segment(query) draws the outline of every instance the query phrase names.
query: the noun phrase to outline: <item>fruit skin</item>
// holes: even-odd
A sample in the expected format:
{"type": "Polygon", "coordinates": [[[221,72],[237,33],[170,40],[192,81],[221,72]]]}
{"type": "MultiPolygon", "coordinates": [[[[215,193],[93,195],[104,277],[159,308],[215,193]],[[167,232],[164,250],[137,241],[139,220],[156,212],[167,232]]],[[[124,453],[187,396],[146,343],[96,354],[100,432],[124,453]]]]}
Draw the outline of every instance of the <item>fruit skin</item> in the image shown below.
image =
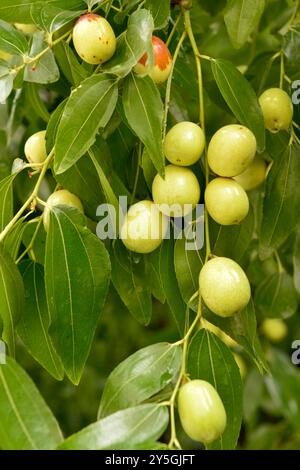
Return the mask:
{"type": "Polygon", "coordinates": [[[240,223],[247,215],[249,210],[249,200],[245,191],[237,182],[232,179],[226,178],[214,178],[207,186],[205,192],[205,204],[209,214],[216,222],[222,225],[231,225],[240,223]]]}
{"type": "Polygon", "coordinates": [[[168,219],[160,212],[152,201],[144,200],[131,206],[125,217],[121,230],[120,237],[127,248],[132,251],[139,253],[149,253],[155,250],[159,246],[166,235],[169,223],[168,219]]]}
{"type": "Polygon", "coordinates": [[[25,143],[24,152],[27,159],[30,163],[43,163],[47,157],[46,144],[45,135],[46,137],[46,131],[44,130],[36,133],[29,137],[25,143]]]}
{"type": "Polygon", "coordinates": [[[89,13],[80,17],[75,24],[73,31],[73,42],[77,53],[84,61],[90,64],[101,64],[109,60],[115,52],[116,48],[116,38],[113,29],[105,18],[103,18],[95,14],[89,13]]]}
{"type": "Polygon", "coordinates": [[[172,65],[172,57],[169,50],[164,42],[159,38],[155,36],[152,36],[153,55],[154,65],[150,65],[147,63],[148,59],[148,55],[146,52],[143,56],[139,61],[134,68],[135,73],[142,76],[149,75],[153,80],[157,84],[161,84],[167,80],[171,71],[172,65]]]}
{"type": "Polygon", "coordinates": [[[222,127],[213,135],[208,147],[208,162],[211,169],[217,175],[225,177],[231,177],[236,176],[243,172],[251,163],[255,156],[257,147],[255,135],[245,126],[233,124],[222,127]]]}
{"type": "Polygon", "coordinates": [[[187,435],[193,440],[208,444],[212,442],[222,435],[226,427],[227,418],[225,408],[219,395],[213,386],[209,383],[203,380],[192,380],[183,385],[179,390],[178,399],[178,410],[182,426],[187,435]]]}
{"type": "Polygon", "coordinates": [[[234,180],[238,182],[244,189],[244,190],[249,191],[257,187],[265,181],[267,174],[267,163],[261,158],[255,157],[253,161],[247,168],[244,172],[239,175],[234,177],[234,180]]]}
{"type": "Polygon", "coordinates": [[[164,153],[169,162],[176,165],[183,166],[187,166],[192,165],[198,161],[204,151],[205,143],[205,138],[203,130],[199,126],[192,122],[186,121],[178,123],[171,128],[167,134],[164,143],[164,153]]]}
{"type": "Polygon", "coordinates": [[[200,198],[200,187],[197,179],[194,173],[190,169],[168,164],[165,169],[165,180],[158,173],[154,178],[152,186],[152,193],[154,202],[165,215],[177,217],[181,217],[190,212],[197,204],[200,198]],[[184,205],[191,205],[191,207],[184,207],[184,205]]]}
{"type": "Polygon", "coordinates": [[[17,29],[21,31],[25,34],[27,35],[31,35],[35,33],[38,29],[35,24],[27,24],[15,23],[14,25],[17,29]]]}
{"type": "Polygon", "coordinates": [[[208,308],[214,313],[222,317],[230,317],[242,310],[249,302],[251,295],[250,285],[247,277],[242,268],[234,261],[228,258],[222,257],[216,257],[208,261],[203,267],[200,272],[199,279],[199,288],[200,294],[208,308]]]}
{"type": "Polygon", "coordinates": [[[284,340],[288,333],[288,329],[286,324],[280,319],[266,318],[263,322],[261,326],[261,331],[264,335],[266,338],[275,343],[280,342],[284,340]]]}
{"type": "Polygon", "coordinates": [[[43,221],[45,230],[48,231],[50,222],[50,214],[51,210],[54,206],[63,205],[73,207],[78,209],[82,212],[84,212],[83,206],[79,198],[75,195],[67,190],[63,189],[55,192],[51,194],[47,201],[47,204],[44,210],[43,217],[43,221]]]}
{"type": "Polygon", "coordinates": [[[293,116],[293,107],[292,102],[289,95],[283,90],[279,88],[271,88],[262,93],[259,99],[259,103],[261,107],[263,113],[265,125],[266,129],[273,133],[276,133],[281,130],[287,130],[290,126],[293,116]]]}

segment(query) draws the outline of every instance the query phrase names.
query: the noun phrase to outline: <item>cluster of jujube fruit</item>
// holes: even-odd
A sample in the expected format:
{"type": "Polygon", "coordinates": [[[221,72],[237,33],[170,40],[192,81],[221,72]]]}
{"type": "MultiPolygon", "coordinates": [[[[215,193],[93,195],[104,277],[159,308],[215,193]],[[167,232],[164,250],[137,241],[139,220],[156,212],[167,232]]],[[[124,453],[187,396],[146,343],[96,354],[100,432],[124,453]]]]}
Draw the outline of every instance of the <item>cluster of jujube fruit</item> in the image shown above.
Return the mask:
{"type": "MultiPolygon", "coordinates": [[[[206,145],[204,132],[200,126],[192,122],[179,122],[168,131],[163,142],[164,154],[169,163],[165,168],[164,176],[157,174],[154,178],[152,186],[153,201],[143,200],[132,205],[125,216],[120,235],[124,244],[129,250],[139,253],[149,253],[157,249],[166,235],[171,217],[182,217],[193,211],[200,199],[200,187],[196,174],[188,167],[198,162],[203,155],[206,145]]],[[[251,130],[240,124],[233,124],[220,128],[210,140],[207,151],[207,161],[213,177],[206,187],[204,197],[207,212],[219,225],[228,225],[239,224],[247,215],[250,208],[247,192],[264,182],[267,172],[267,163],[257,155],[256,139],[251,130]]],[[[249,302],[251,295],[250,284],[244,271],[236,262],[230,259],[211,255],[199,274],[199,293],[206,305],[213,313],[222,317],[230,317],[243,309],[249,302]]],[[[190,380],[181,386],[178,397],[179,414],[183,428],[191,438],[204,443],[212,442],[222,434],[226,425],[226,413],[222,402],[217,392],[210,383],[200,380],[190,380]]],[[[80,17],[73,29],[73,41],[75,49],[80,57],[89,64],[103,64],[112,57],[116,49],[116,38],[112,28],[106,19],[94,14],[87,14],[80,17]]],[[[264,91],[259,100],[263,114],[266,128],[272,132],[288,129],[292,121],[293,109],[290,98],[283,90],[274,88],[264,91]]],[[[165,43],[153,35],[153,64],[146,53],[134,67],[134,73],[141,75],[149,75],[157,85],[166,81],[172,68],[172,57],[165,43]]],[[[30,137],[25,144],[25,155],[34,168],[41,166],[47,157],[45,138],[47,131],[40,131],[30,137]]],[[[66,190],[60,189],[51,195],[46,204],[43,217],[45,229],[49,228],[51,208],[57,205],[66,205],[74,207],[83,212],[83,207],[78,197],[66,190]]]]}

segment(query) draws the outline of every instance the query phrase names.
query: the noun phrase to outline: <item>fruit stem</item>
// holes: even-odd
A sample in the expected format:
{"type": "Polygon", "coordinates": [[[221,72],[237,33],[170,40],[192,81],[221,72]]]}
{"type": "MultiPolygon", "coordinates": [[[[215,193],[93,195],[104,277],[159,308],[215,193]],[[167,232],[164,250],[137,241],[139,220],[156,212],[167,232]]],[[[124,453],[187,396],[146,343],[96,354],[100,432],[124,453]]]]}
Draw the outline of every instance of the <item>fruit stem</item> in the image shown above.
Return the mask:
{"type": "Polygon", "coordinates": [[[43,181],[45,175],[47,171],[49,165],[54,155],[54,148],[53,148],[45,161],[42,169],[36,184],[31,194],[13,218],[3,230],[0,234],[0,244],[5,237],[11,230],[15,224],[23,214],[30,204],[34,201],[38,194],[38,192],[43,181]]]}
{"type": "Polygon", "coordinates": [[[283,87],[283,84],[285,72],[284,61],[284,55],[282,49],[280,52],[280,79],[279,86],[282,90],[283,87]]]}
{"type": "Polygon", "coordinates": [[[165,105],[163,121],[163,131],[162,140],[164,141],[166,134],[167,124],[167,120],[170,102],[171,90],[171,86],[175,65],[176,61],[181,47],[186,37],[186,31],[184,31],[181,36],[175,50],[173,57],[171,70],[167,82],[165,100],[165,105]]]}
{"type": "MultiPolygon", "coordinates": [[[[185,29],[189,38],[192,49],[194,54],[195,60],[198,79],[199,108],[199,118],[200,124],[204,134],[205,144],[205,153],[204,157],[205,161],[205,173],[206,187],[209,182],[209,168],[207,156],[207,145],[205,125],[204,97],[203,88],[203,79],[201,63],[201,55],[196,42],[191,23],[190,14],[190,10],[184,10],[185,29]]],[[[205,225],[205,232],[206,250],[206,254],[205,263],[210,258],[211,254],[211,250],[209,228],[209,219],[208,214],[206,206],[204,211],[205,225]]]]}
{"type": "Polygon", "coordinates": [[[181,17],[181,15],[178,15],[175,21],[171,31],[166,42],[166,46],[168,47],[176,31],[180,21],[181,17]]]}
{"type": "MultiPolygon", "coordinates": [[[[15,262],[15,264],[19,264],[20,262],[26,255],[28,253],[33,249],[33,246],[37,236],[43,219],[42,218],[40,216],[36,227],[30,242],[27,247],[15,262]]],[[[33,261],[36,261],[34,253],[32,252],[31,256],[32,256],[33,261]]]]}

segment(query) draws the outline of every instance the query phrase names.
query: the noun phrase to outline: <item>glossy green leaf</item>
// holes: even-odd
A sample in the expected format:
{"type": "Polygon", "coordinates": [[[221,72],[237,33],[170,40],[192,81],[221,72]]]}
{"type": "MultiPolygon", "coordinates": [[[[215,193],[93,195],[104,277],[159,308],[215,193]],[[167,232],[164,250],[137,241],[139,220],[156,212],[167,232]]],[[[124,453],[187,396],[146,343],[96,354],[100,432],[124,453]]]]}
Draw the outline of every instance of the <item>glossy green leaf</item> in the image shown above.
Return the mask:
{"type": "Polygon", "coordinates": [[[224,18],[228,33],[234,47],[239,48],[245,44],[258,25],[260,19],[265,7],[265,0],[230,0],[224,16],[224,18]]]}
{"type": "Polygon", "coordinates": [[[29,251],[28,256],[39,264],[44,265],[45,259],[46,237],[46,232],[42,223],[37,230],[37,222],[34,223],[26,224],[22,235],[22,242],[26,248],[30,247],[29,251]],[[32,244],[32,237],[34,236],[36,229],[37,233],[34,241],[32,244]]]}
{"type": "Polygon", "coordinates": [[[24,287],[21,275],[15,264],[7,252],[0,246],[0,314],[3,324],[3,331],[2,338],[8,345],[10,353],[14,356],[15,352],[16,335],[15,328],[23,312],[24,298],[24,287]]]}
{"type": "Polygon", "coordinates": [[[138,351],[119,364],[108,377],[103,393],[98,414],[99,419],[125,408],[135,406],[141,403],[157,393],[170,383],[177,376],[181,363],[181,347],[166,343],[158,343],[142,349],[138,351]]]}
{"type": "Polygon", "coordinates": [[[263,216],[260,236],[261,250],[264,257],[267,257],[283,243],[291,232],[297,225],[300,221],[300,215],[299,211],[300,201],[300,192],[298,183],[300,178],[300,145],[293,144],[288,146],[280,157],[274,161],[273,165],[268,175],[265,196],[263,206],[263,216]]]}
{"type": "Polygon", "coordinates": [[[117,43],[117,49],[112,59],[103,67],[104,71],[123,77],[129,73],[146,51],[151,43],[152,33],[154,25],[152,17],[148,10],[142,9],[136,11],[129,17],[127,29],[123,34],[119,36],[117,43]]]}
{"type": "MultiPolygon", "coordinates": [[[[34,20],[31,15],[32,9],[32,5],[39,4],[41,9],[45,6],[45,2],[40,0],[5,0],[5,2],[0,4],[0,17],[4,20],[9,22],[30,23],[34,20]]],[[[67,10],[75,10],[84,7],[84,4],[82,0],[47,0],[47,4],[55,6],[59,8],[64,8],[67,10]]]]}
{"type": "Polygon", "coordinates": [[[145,3],[145,8],[149,10],[151,13],[153,17],[155,26],[155,29],[161,29],[165,26],[166,26],[168,19],[170,15],[170,1],[168,0],[146,0],[145,3]]]}
{"type": "Polygon", "coordinates": [[[174,241],[171,236],[170,240],[165,240],[162,244],[159,250],[160,252],[160,260],[159,264],[160,276],[162,283],[162,287],[166,297],[167,302],[173,315],[173,319],[180,334],[183,334],[184,330],[186,307],[181,295],[176,277],[174,261],[174,241]]]}
{"type": "Polygon", "coordinates": [[[16,175],[15,174],[5,177],[0,183],[0,231],[2,231],[8,223],[9,223],[13,216],[13,189],[12,185],[16,175]]]}
{"type": "Polygon", "coordinates": [[[289,317],[297,311],[299,301],[297,292],[295,288],[292,276],[285,272],[278,272],[266,277],[257,288],[255,294],[255,304],[256,306],[264,317],[285,318],[289,317]]]}
{"type": "MultiPolygon", "coordinates": [[[[24,81],[44,84],[56,82],[59,78],[59,70],[55,60],[53,52],[49,49],[39,60],[33,63],[29,64],[25,67],[24,77],[24,81]]],[[[33,37],[32,45],[29,56],[34,57],[44,50],[47,46],[43,32],[36,32],[33,37]]]]}
{"type": "Polygon", "coordinates": [[[297,73],[299,69],[300,63],[300,26],[294,25],[287,33],[284,37],[283,44],[283,49],[287,62],[287,67],[291,70],[297,73]]]}
{"type": "Polygon", "coordinates": [[[209,449],[227,450],[235,448],[239,436],[242,420],[242,382],[238,366],[229,348],[216,336],[208,330],[202,329],[193,337],[189,347],[188,356],[188,369],[191,379],[200,379],[205,380],[212,384],[218,392],[221,398],[225,408],[227,417],[227,423],[225,431],[220,438],[208,446],[209,449]]]}
{"type": "Polygon", "coordinates": [[[141,445],[150,441],[158,439],[166,429],[168,422],[168,412],[167,408],[156,404],[146,404],[119,411],[91,425],[70,437],[65,442],[59,446],[59,449],[72,450],[99,450],[110,449],[117,450],[124,449],[129,450],[137,445],[141,445]]]}
{"type": "Polygon", "coordinates": [[[9,254],[13,260],[14,261],[16,261],[18,257],[23,235],[26,225],[24,222],[25,221],[25,217],[23,217],[15,224],[13,228],[8,234],[5,238],[3,242],[3,247],[8,254],[9,252],[9,254]]]}
{"type": "Polygon", "coordinates": [[[44,270],[41,266],[31,261],[25,261],[20,266],[25,289],[25,304],[23,314],[17,328],[18,334],[29,353],[56,379],[61,380],[64,374],[60,359],[55,351],[50,337],[48,331],[50,324],[50,316],[47,304],[44,282],[44,270]]]}
{"type": "Polygon", "coordinates": [[[37,85],[33,83],[26,83],[24,87],[25,89],[26,95],[33,109],[37,116],[38,116],[42,119],[47,123],[49,121],[50,115],[50,114],[46,106],[39,93],[39,85],[37,85]]]}
{"type": "Polygon", "coordinates": [[[4,103],[10,94],[13,88],[14,74],[10,72],[9,68],[0,65],[0,103],[4,103]]]}
{"type": "Polygon", "coordinates": [[[256,138],[259,151],[263,151],[265,146],[265,133],[264,122],[261,109],[258,102],[255,92],[247,80],[234,65],[227,61],[222,59],[218,59],[212,62],[212,71],[219,89],[224,99],[238,121],[250,129],[254,134],[256,138]]]}
{"type": "MultiPolygon", "coordinates": [[[[15,55],[22,55],[28,51],[28,43],[26,38],[23,33],[18,30],[11,25],[0,19],[0,49],[8,53],[15,55]]],[[[1,12],[1,6],[0,9],[1,12]]]]}
{"type": "Polygon", "coordinates": [[[78,87],[82,81],[86,79],[89,75],[88,71],[79,63],[77,57],[72,49],[68,43],[64,42],[60,42],[54,47],[54,51],[55,57],[57,61],[62,72],[70,83],[78,87]]]}
{"type": "Polygon", "coordinates": [[[56,206],[51,212],[50,227],[47,235],[45,267],[45,279],[47,299],[51,322],[49,332],[56,350],[60,357],[69,378],[75,383],[79,382],[91,345],[99,317],[106,298],[110,275],[110,264],[108,254],[102,242],[86,228],[74,223],[69,213],[56,206]]]}
{"type": "Polygon", "coordinates": [[[103,74],[101,75],[94,75],[87,79],[78,87],[73,90],[64,110],[59,125],[56,138],[56,150],[54,167],[57,174],[62,173],[71,167],[82,156],[83,156],[95,141],[96,134],[100,127],[104,127],[111,117],[116,105],[118,93],[117,82],[107,75],[103,74]]]}
{"type": "Polygon", "coordinates": [[[156,86],[149,77],[141,78],[132,74],[126,78],[124,83],[123,98],[123,104],[126,118],[130,126],[146,147],[149,156],[158,172],[162,175],[164,174],[164,158],[162,148],[162,130],[163,106],[159,92],[156,86]]]}
{"type": "Polygon", "coordinates": [[[150,322],[152,314],[152,305],[151,292],[147,280],[144,260],[143,256],[128,252],[120,239],[115,241],[113,251],[111,255],[112,269],[112,282],[119,295],[131,314],[142,324],[146,325],[150,322]]]}
{"type": "Polygon", "coordinates": [[[67,100],[65,100],[60,103],[52,113],[48,122],[46,132],[46,145],[47,153],[49,154],[53,147],[54,147],[58,128],[63,112],[67,102],[67,100]]]}
{"type": "Polygon", "coordinates": [[[7,363],[0,366],[0,447],[5,450],[50,450],[55,448],[63,440],[61,432],[57,423],[54,417],[32,380],[20,366],[12,358],[7,358],[7,363]]]}
{"type": "Polygon", "coordinates": [[[33,4],[31,11],[31,14],[34,19],[35,24],[41,29],[50,33],[54,32],[71,22],[82,14],[85,10],[75,11],[70,11],[66,8],[60,8],[45,1],[41,9],[41,3],[33,4]]]}

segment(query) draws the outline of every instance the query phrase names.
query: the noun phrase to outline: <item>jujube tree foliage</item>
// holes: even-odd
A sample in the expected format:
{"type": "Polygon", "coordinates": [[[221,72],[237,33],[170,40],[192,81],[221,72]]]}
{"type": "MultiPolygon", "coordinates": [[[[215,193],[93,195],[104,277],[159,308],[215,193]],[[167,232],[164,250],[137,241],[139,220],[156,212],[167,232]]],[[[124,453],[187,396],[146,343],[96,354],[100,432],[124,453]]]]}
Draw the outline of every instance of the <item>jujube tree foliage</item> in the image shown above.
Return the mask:
{"type": "Polygon", "coordinates": [[[0,366],[0,449],[169,449],[300,448],[299,433],[300,413],[299,374],[289,348],[300,332],[298,314],[300,283],[300,143],[299,94],[300,42],[299,1],[253,0],[176,0],[7,0],[0,5],[0,305],[0,334],[7,351],[6,363],[0,366]],[[203,227],[203,246],[190,236],[203,227]],[[204,217],[195,209],[204,203],[204,217]],[[118,204],[126,198],[129,207],[118,204]],[[188,219],[187,227],[182,227],[182,219],[188,219]],[[39,383],[40,391],[29,376],[39,383]]]}

